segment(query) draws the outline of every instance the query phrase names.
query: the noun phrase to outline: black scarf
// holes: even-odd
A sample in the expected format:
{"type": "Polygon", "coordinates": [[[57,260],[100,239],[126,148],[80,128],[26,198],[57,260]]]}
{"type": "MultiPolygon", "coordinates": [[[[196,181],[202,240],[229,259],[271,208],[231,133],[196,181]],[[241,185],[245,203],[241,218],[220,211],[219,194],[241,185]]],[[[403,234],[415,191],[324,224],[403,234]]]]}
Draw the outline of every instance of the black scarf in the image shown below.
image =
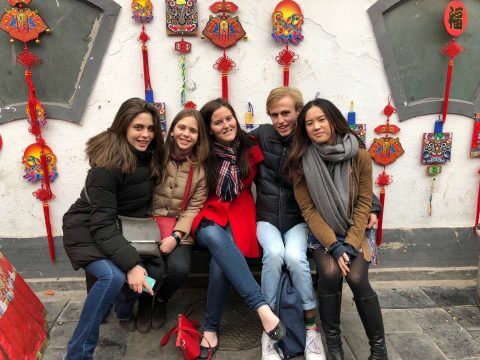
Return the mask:
{"type": "Polygon", "coordinates": [[[234,144],[233,147],[226,146],[216,142],[214,144],[214,153],[221,161],[219,169],[219,177],[217,181],[216,191],[216,195],[225,201],[233,201],[239,194],[243,187],[240,178],[240,170],[237,164],[237,152],[239,145],[238,143],[234,144]]]}

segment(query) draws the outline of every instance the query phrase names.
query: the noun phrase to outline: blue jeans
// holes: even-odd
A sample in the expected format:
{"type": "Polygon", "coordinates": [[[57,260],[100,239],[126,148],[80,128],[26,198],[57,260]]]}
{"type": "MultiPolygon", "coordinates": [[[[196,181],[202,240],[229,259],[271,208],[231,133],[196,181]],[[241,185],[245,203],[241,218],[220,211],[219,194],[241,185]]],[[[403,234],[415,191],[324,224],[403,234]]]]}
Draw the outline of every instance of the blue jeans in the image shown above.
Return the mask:
{"type": "Polygon", "coordinates": [[[260,221],[257,224],[257,237],[259,242],[263,249],[261,284],[262,292],[265,297],[268,304],[273,308],[275,307],[280,279],[282,271],[282,266],[285,265],[289,272],[294,286],[302,297],[303,310],[310,310],[316,308],[316,303],[313,291],[313,286],[307,254],[307,241],[308,229],[305,223],[298,224],[282,234],[277,227],[268,222],[260,221]]]}
{"type": "Polygon", "coordinates": [[[196,234],[198,244],[208,249],[212,256],[209,273],[209,281],[207,297],[207,309],[205,314],[203,326],[204,330],[217,332],[227,299],[232,285],[242,297],[250,308],[257,309],[261,306],[266,304],[259,285],[255,280],[251,272],[243,255],[235,244],[229,225],[225,228],[215,224],[212,224],[198,229],[196,234]]]}

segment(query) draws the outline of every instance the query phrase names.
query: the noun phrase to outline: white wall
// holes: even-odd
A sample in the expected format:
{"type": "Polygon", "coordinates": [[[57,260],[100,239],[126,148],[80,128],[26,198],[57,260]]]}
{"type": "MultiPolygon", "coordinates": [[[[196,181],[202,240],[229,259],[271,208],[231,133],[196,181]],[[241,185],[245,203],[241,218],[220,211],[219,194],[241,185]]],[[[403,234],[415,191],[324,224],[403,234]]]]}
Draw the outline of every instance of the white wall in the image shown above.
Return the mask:
{"type": "MultiPolygon", "coordinates": [[[[371,143],[374,128],[386,120],[380,113],[386,104],[389,88],[381,59],[367,13],[374,0],[338,0],[332,3],[328,1],[300,0],[305,16],[304,41],[293,49],[301,56],[291,68],[291,86],[298,87],[304,94],[306,100],[312,99],[318,90],[322,96],[331,100],[346,113],[351,99],[355,101],[358,123],[367,123],[367,145],[371,143]]],[[[395,114],[391,121],[401,127],[400,137],[406,154],[386,169],[395,180],[387,189],[387,197],[384,228],[453,227],[473,226],[478,178],[479,161],[468,157],[473,120],[461,116],[449,115],[445,130],[453,132],[454,140],[452,161],[443,170],[436,183],[433,215],[428,217],[427,208],[430,180],[419,160],[422,132],[432,132],[435,115],[414,118],[400,124],[395,114]]],[[[141,27],[131,19],[130,0],[118,0],[122,8],[110,45],[91,95],[81,125],[50,119],[42,134],[57,156],[59,176],[52,188],[57,198],[50,202],[54,235],[61,235],[61,216],[79,195],[88,166],[84,156],[84,144],[88,138],[108,127],[120,103],[131,96],[143,97],[143,81],[140,44],[137,40],[141,27]]],[[[271,88],[282,85],[282,69],[274,60],[282,47],[271,39],[271,15],[277,0],[236,0],[239,7],[238,15],[248,35],[248,41],[241,41],[226,52],[238,65],[230,75],[230,99],[242,123],[248,100],[253,104],[257,122],[269,122],[264,109],[265,100],[271,88]]],[[[0,153],[0,237],[28,237],[45,236],[41,203],[30,194],[40,186],[24,182],[21,160],[25,147],[34,142],[33,136],[28,133],[28,124],[23,120],[0,125],[4,145],[0,153]]],[[[180,109],[178,55],[172,48],[178,38],[165,36],[164,1],[155,1],[154,20],[145,28],[151,39],[149,45],[152,81],[157,101],[166,101],[169,122],[180,109]]],[[[187,97],[200,105],[208,100],[221,95],[220,75],[212,66],[222,52],[208,41],[198,37],[190,40],[193,44],[192,51],[187,57],[187,70],[190,84],[196,84],[187,97]]],[[[213,1],[199,1],[200,27],[204,27],[211,12],[207,8],[213,1]]],[[[374,165],[374,179],[381,170],[380,166],[374,165]]],[[[42,87],[42,81],[37,81],[37,88],[42,87]]]]}

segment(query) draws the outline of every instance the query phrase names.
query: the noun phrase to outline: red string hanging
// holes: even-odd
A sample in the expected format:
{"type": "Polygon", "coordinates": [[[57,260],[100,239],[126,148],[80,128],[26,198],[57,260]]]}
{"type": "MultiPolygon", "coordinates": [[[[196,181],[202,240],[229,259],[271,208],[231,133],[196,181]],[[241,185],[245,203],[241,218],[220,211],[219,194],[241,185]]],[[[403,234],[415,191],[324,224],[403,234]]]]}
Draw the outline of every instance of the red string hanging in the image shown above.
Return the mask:
{"type": "Polygon", "coordinates": [[[226,53],[224,50],[223,56],[218,59],[214,65],[214,68],[220,72],[221,72],[222,80],[222,97],[224,100],[228,100],[228,74],[236,65],[234,61],[226,55],[226,53]]]}
{"type": "Polygon", "coordinates": [[[51,262],[55,262],[55,253],[48,201],[54,198],[49,183],[56,178],[57,174],[55,166],[56,162],[56,157],[47,145],[42,136],[41,126],[45,125],[44,107],[37,99],[31,69],[35,65],[43,61],[27,49],[27,42],[33,40],[37,43],[41,42],[38,38],[41,33],[50,31],[36,10],[26,8],[30,1],[20,1],[12,0],[8,2],[14,7],[5,11],[0,20],[0,28],[10,34],[12,44],[15,39],[24,42],[24,49],[17,55],[16,62],[25,67],[25,80],[29,95],[26,112],[30,123],[29,131],[35,136],[36,142],[25,149],[24,156],[22,160],[25,166],[25,179],[33,183],[41,180],[41,188],[32,193],[42,203],[51,262]],[[17,18],[21,15],[21,19],[17,18]]]}
{"type": "MultiPolygon", "coordinates": [[[[479,227],[480,221],[480,182],[479,184],[477,198],[477,202],[476,215],[474,227],[474,234],[478,237],[480,237],[480,231],[479,227]]],[[[476,173],[480,174],[480,170],[476,173]]]]}
{"type": "Polygon", "coordinates": [[[144,78],[145,94],[150,90],[151,92],[152,88],[150,78],[149,68],[148,49],[146,43],[149,39],[149,36],[146,34],[144,24],[142,24],[142,30],[140,34],[139,39],[142,43],[142,54],[143,66],[144,78]]]}

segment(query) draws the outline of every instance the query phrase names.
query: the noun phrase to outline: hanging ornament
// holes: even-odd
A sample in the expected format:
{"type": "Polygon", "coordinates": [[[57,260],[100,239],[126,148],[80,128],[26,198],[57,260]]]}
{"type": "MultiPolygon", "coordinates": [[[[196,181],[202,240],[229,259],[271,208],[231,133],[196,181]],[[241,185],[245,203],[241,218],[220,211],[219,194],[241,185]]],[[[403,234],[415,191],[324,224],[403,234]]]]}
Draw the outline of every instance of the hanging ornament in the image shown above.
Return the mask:
{"type": "Polygon", "coordinates": [[[186,59],[185,55],[191,51],[191,43],[184,40],[184,36],[190,35],[191,36],[197,35],[198,31],[198,23],[197,0],[165,0],[166,4],[166,17],[167,35],[174,35],[181,36],[181,40],[176,42],[175,43],[175,51],[181,53],[179,63],[180,73],[182,81],[181,90],[181,104],[185,107],[187,101],[186,98],[187,85],[186,80],[186,59]]]}
{"type": "Polygon", "coordinates": [[[385,204],[386,192],[385,187],[392,182],[392,178],[386,171],[386,166],[392,163],[405,153],[398,138],[393,138],[388,134],[397,134],[401,129],[397,126],[390,124],[390,116],[397,111],[391,104],[391,95],[389,97],[387,106],[383,110],[383,114],[387,117],[386,124],[377,127],[373,130],[378,134],[385,134],[385,137],[374,138],[373,142],[369,150],[368,150],[373,160],[378,164],[383,166],[383,170],[376,180],[376,184],[381,187],[379,199],[382,207],[378,220],[377,239],[377,245],[380,245],[382,241],[383,229],[383,218],[385,210],[385,204]]]}
{"type": "Polygon", "coordinates": [[[216,62],[213,67],[221,73],[222,79],[222,97],[224,100],[228,100],[228,74],[236,65],[234,61],[226,55],[226,49],[236,44],[241,38],[246,38],[246,34],[237,16],[233,16],[226,13],[235,13],[238,9],[237,5],[232,2],[222,0],[221,2],[217,2],[210,6],[210,10],[215,13],[221,13],[218,15],[210,15],[209,19],[202,33],[207,38],[215,45],[223,49],[223,54],[216,62]]]}
{"type": "Polygon", "coordinates": [[[277,42],[285,44],[285,48],[281,50],[275,60],[283,67],[283,86],[289,86],[289,74],[290,66],[298,59],[298,55],[296,53],[289,49],[289,43],[297,45],[303,40],[302,27],[304,20],[301,9],[295,1],[291,0],[282,0],[276,7],[272,15],[272,37],[277,42]]]}
{"type": "Polygon", "coordinates": [[[157,110],[158,110],[161,122],[162,132],[165,138],[167,132],[166,125],[166,118],[165,103],[160,102],[160,103],[155,102],[154,97],[154,93],[151,84],[149,65],[149,59],[147,42],[151,39],[145,31],[145,25],[153,20],[153,3],[149,0],[133,0],[131,4],[132,14],[132,19],[141,24],[142,25],[142,29],[138,39],[142,44],[141,46],[142,54],[144,80],[145,100],[149,103],[153,104],[157,110]]]}
{"type": "Polygon", "coordinates": [[[347,115],[347,121],[350,128],[360,137],[364,144],[366,143],[366,124],[357,124],[356,121],[356,114],[354,110],[354,103],[355,102],[351,101],[350,108],[350,110],[347,115]]]}
{"type": "Polygon", "coordinates": [[[244,130],[248,132],[258,128],[259,124],[257,124],[255,119],[254,116],[254,111],[253,106],[249,101],[248,103],[248,109],[245,115],[244,128],[244,130]]]}
{"type": "Polygon", "coordinates": [[[476,158],[480,157],[480,113],[476,113],[475,112],[473,121],[474,120],[472,136],[471,144],[470,157],[475,158],[476,158]]]}
{"type": "Polygon", "coordinates": [[[25,67],[25,79],[29,94],[26,113],[29,120],[29,130],[35,137],[36,142],[25,149],[35,150],[35,160],[31,159],[36,164],[23,160],[25,167],[25,179],[30,182],[41,181],[41,188],[33,192],[34,196],[42,202],[51,262],[55,262],[55,250],[50,220],[49,201],[55,197],[49,184],[56,179],[57,174],[55,166],[56,158],[42,136],[41,127],[46,125],[45,109],[36,97],[35,88],[31,68],[36,65],[42,63],[41,59],[29,51],[27,42],[34,40],[39,43],[39,36],[44,32],[51,32],[37,11],[26,7],[32,0],[8,0],[13,7],[6,10],[0,20],[0,28],[11,36],[11,44],[16,40],[24,42],[24,49],[17,55],[16,62],[25,67]]]}
{"type": "MultiPolygon", "coordinates": [[[[480,182],[479,185],[477,193],[477,202],[476,215],[474,227],[474,234],[478,237],[480,237],[480,230],[479,226],[480,222],[480,182]]],[[[480,174],[480,170],[476,173],[479,174],[480,174]]]]}
{"type": "Polygon", "coordinates": [[[421,159],[422,164],[427,165],[427,173],[432,179],[428,201],[428,213],[431,217],[433,210],[433,197],[436,178],[442,171],[442,166],[451,160],[452,143],[453,133],[443,133],[443,128],[447,117],[451,85],[454,66],[454,59],[464,51],[464,47],[456,42],[456,37],[460,36],[465,30],[468,24],[468,17],[467,10],[464,4],[460,0],[455,0],[448,3],[444,12],[444,25],[446,30],[452,37],[450,41],[442,48],[442,53],[449,58],[448,62],[443,103],[441,116],[434,122],[434,133],[424,133],[422,138],[421,159]]]}

